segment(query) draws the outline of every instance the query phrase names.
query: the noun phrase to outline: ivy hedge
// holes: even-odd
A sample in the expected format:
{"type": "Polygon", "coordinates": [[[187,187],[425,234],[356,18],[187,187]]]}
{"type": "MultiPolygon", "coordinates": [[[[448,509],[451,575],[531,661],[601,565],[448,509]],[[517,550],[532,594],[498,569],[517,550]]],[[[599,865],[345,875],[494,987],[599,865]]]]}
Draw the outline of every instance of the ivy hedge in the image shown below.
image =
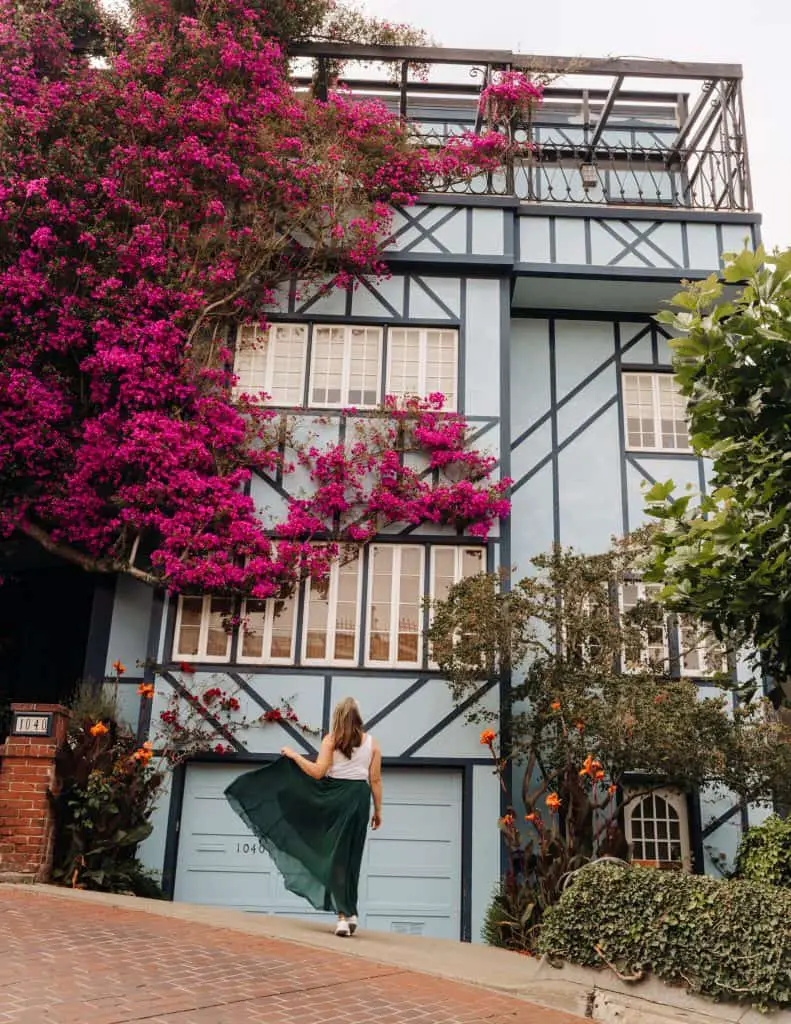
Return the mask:
{"type": "Polygon", "coordinates": [[[654,869],[598,864],[582,869],[557,903],[545,914],[538,944],[539,954],[589,967],[609,966],[625,979],[637,981],[649,972],[663,980],[714,998],[749,1002],[758,1008],[791,1006],[791,890],[767,884],[737,880],[722,880],[654,869]]]}
{"type": "Polygon", "coordinates": [[[748,880],[769,883],[774,885],[791,886],[791,818],[782,819],[773,815],[760,825],[751,827],[744,836],[739,848],[736,868],[738,877],[748,880]]]}

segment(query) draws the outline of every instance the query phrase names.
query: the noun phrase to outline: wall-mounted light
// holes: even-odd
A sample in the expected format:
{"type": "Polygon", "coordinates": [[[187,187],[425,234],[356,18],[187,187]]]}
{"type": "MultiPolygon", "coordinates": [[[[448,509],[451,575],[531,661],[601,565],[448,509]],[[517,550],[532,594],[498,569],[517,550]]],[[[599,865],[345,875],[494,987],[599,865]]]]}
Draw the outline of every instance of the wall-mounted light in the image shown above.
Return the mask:
{"type": "Polygon", "coordinates": [[[583,187],[586,191],[591,189],[597,187],[599,183],[597,167],[595,163],[583,163],[580,167],[580,173],[583,187]]]}

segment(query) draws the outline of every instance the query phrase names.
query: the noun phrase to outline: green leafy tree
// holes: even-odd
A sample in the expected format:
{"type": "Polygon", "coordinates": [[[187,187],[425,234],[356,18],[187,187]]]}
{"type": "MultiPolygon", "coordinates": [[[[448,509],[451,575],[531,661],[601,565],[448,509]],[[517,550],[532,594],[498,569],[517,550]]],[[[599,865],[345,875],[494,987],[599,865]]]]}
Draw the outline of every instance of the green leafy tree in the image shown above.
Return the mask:
{"type": "Polygon", "coordinates": [[[736,294],[729,301],[716,277],[691,285],[673,300],[677,310],[663,312],[657,318],[679,335],[671,343],[675,353],[674,366],[681,390],[688,400],[691,443],[696,451],[712,460],[711,491],[705,497],[676,493],[672,481],[655,486],[648,494],[649,511],[664,527],[655,534],[650,577],[664,584],[663,600],[696,616],[735,648],[746,648],[754,666],[775,680],[775,703],[787,698],[791,664],[791,381],[791,250],[769,256],[761,250],[727,255],[723,278],[736,294]]]}
{"type": "MultiPolygon", "coordinates": [[[[434,608],[430,638],[434,654],[458,704],[470,700],[484,684],[504,676],[509,683],[499,738],[492,727],[481,732],[481,742],[490,748],[507,807],[498,824],[509,855],[509,867],[488,919],[487,938],[520,949],[534,948],[543,912],[559,898],[566,873],[602,856],[628,857],[623,828],[623,807],[668,783],[688,792],[709,786],[732,791],[747,803],[785,799],[791,789],[791,734],[767,700],[733,709],[725,692],[702,700],[693,679],[676,677],[658,642],[667,613],[649,590],[624,613],[618,595],[631,586],[651,547],[650,533],[645,531],[616,542],[607,553],[591,555],[560,549],[533,559],[535,573],[507,589],[495,575],[481,575],[462,581],[434,608]]],[[[499,716],[474,699],[468,716],[483,725],[494,725],[499,716]]],[[[707,644],[706,633],[684,631],[688,644],[707,644]]]]}

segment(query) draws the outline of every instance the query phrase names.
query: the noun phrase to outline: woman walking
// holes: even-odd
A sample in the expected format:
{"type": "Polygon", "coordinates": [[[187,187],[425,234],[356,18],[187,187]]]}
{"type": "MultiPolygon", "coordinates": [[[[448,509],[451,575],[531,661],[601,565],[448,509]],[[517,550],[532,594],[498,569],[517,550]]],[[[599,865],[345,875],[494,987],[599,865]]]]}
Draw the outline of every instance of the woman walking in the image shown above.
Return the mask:
{"type": "Polygon", "coordinates": [[[324,737],[316,761],[310,761],[287,747],[282,748],[280,760],[237,778],[224,792],[231,805],[267,850],[283,877],[288,890],[308,900],[319,911],[333,911],[339,915],[335,934],[344,938],[353,935],[357,927],[359,876],[372,796],[374,805],[371,827],[375,830],[381,826],[382,793],[380,748],[371,735],[365,733],[359,705],[353,698],[344,698],[334,709],[330,733],[324,737]]]}

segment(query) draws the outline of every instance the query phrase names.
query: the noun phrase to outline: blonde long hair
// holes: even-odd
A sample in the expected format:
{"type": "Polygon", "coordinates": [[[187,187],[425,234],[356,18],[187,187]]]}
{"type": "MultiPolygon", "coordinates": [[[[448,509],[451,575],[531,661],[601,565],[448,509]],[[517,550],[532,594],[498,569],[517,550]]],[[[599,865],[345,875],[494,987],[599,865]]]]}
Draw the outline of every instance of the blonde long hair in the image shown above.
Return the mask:
{"type": "Polygon", "coordinates": [[[362,745],[363,733],[363,720],[359,706],[355,698],[347,697],[338,702],[333,713],[331,732],[335,749],[341,752],[345,757],[350,758],[354,749],[362,745]]]}

